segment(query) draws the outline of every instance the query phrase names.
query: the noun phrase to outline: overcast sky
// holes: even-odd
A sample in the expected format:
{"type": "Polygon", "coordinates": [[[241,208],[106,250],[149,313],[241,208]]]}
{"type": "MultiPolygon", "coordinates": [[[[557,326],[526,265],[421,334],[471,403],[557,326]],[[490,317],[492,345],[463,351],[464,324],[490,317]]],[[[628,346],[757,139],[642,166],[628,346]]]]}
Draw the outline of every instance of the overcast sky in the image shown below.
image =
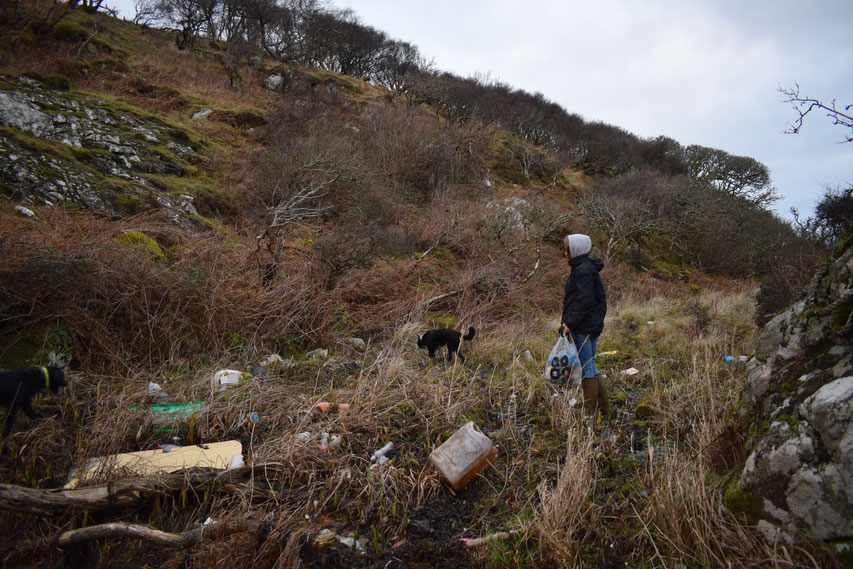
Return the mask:
{"type": "MultiPolygon", "coordinates": [[[[853,103],[853,0],[633,0],[331,0],[337,8],[351,8],[364,23],[417,46],[425,57],[434,59],[437,68],[465,76],[481,73],[532,93],[536,91],[589,121],[601,120],[643,137],[670,136],[684,145],[699,144],[754,158],[770,167],[773,183],[784,197],[775,208],[785,218],[791,205],[810,215],[825,186],[853,184],[853,143],[839,144],[848,130],[833,125],[824,113],[810,115],[800,135],[782,134],[797,116],[776,88],[800,84],[801,94],[845,105],[853,103]]],[[[132,0],[115,0],[115,6],[132,0]]]]}

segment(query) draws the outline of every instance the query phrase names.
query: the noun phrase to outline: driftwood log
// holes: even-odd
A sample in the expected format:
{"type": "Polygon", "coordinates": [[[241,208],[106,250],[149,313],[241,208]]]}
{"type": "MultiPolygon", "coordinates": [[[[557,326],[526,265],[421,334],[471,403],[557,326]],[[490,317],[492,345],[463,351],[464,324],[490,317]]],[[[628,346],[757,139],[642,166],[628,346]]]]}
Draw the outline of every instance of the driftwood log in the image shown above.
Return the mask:
{"type": "Polygon", "coordinates": [[[203,488],[217,489],[222,491],[247,494],[254,498],[268,498],[273,496],[274,492],[265,475],[280,470],[280,464],[260,464],[227,471],[211,471],[183,472],[125,479],[92,486],[69,489],[39,490],[19,486],[0,484],[0,510],[36,515],[52,515],[73,509],[89,511],[99,511],[135,505],[149,501],[155,495],[176,493],[188,490],[197,491],[203,488]]]}
{"type": "Polygon", "coordinates": [[[257,530],[260,525],[256,520],[246,519],[236,519],[223,522],[212,522],[177,534],[166,532],[144,525],[121,522],[106,523],[75,530],[68,530],[59,535],[55,543],[61,547],[107,538],[137,538],[153,542],[166,547],[183,548],[190,547],[206,540],[221,538],[240,532],[257,530]]]}

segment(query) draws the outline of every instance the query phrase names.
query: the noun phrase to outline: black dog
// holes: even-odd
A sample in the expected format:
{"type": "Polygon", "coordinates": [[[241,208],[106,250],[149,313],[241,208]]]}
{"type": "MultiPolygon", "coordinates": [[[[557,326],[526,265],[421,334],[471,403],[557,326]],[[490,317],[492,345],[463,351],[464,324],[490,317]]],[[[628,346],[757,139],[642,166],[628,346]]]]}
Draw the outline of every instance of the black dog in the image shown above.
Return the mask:
{"type": "Polygon", "coordinates": [[[460,352],[460,340],[471,341],[477,332],[473,326],[468,326],[468,333],[464,336],[458,331],[451,329],[437,329],[431,330],[418,337],[417,342],[418,348],[424,348],[428,349],[430,358],[434,359],[436,351],[443,346],[447,346],[448,351],[447,358],[448,363],[451,361],[455,353],[464,364],[465,358],[460,352]]]}
{"type": "Polygon", "coordinates": [[[1,436],[6,437],[11,431],[16,411],[19,407],[33,420],[40,416],[32,409],[32,398],[44,388],[58,395],[62,387],[68,386],[63,370],[57,367],[36,367],[21,370],[7,371],[0,371],[0,404],[8,409],[1,436]]]}

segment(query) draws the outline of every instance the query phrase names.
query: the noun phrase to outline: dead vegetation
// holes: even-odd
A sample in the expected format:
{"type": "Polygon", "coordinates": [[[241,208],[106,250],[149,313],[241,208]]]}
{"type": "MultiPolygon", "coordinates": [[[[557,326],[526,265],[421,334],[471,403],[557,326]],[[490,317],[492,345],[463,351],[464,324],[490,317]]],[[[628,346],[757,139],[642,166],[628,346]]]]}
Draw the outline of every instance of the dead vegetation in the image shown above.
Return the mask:
{"type": "Polygon", "coordinates": [[[619,237],[643,250],[633,257],[614,245],[605,274],[611,308],[599,348],[601,367],[609,374],[615,417],[585,422],[572,402],[580,393],[558,392],[543,379],[544,357],[553,342],[566,270],[559,241],[566,232],[589,232],[596,243],[607,243],[608,233],[577,208],[576,197],[594,187],[593,180],[513,135],[371,93],[366,83],[357,95],[322,85],[271,94],[248,79],[235,91],[209,54],[176,50],[163,32],[133,30],[124,22],[101,34],[115,44],[75,58],[78,45],[52,50],[35,45],[26,57],[10,54],[3,71],[68,72],[76,86],[167,116],[204,137],[212,151],[197,165],[219,183],[204,212],[206,230],[188,235],[154,212],[126,218],[30,204],[38,217],[26,220],[5,203],[0,209],[0,356],[17,367],[56,358],[70,359],[72,393],[63,399],[38,401],[46,418],[21,422],[0,460],[0,550],[8,566],[86,566],[235,567],[413,567],[832,566],[822,548],[770,545],[721,502],[733,468],[744,460],[740,426],[729,416],[740,395],[743,369],[722,364],[723,354],[750,354],[756,331],[751,319],[754,282],[709,277],[680,263],[676,250],[658,233],[619,237]],[[82,470],[89,459],[169,444],[193,445],[239,440],[247,466],[230,472],[190,471],[149,478],[104,471],[73,492],[60,490],[72,469],[82,470]],[[474,421],[500,449],[496,463],[462,492],[448,490],[428,461],[429,453],[467,421],[474,421]],[[427,328],[470,325],[479,329],[464,366],[429,365],[414,339],[427,328]],[[152,380],[178,403],[200,402],[200,410],[166,430],[146,408],[152,380]],[[219,368],[249,370],[272,352],[285,360],[225,391],[215,390],[210,377],[219,368]],[[372,469],[371,454],[390,440],[395,444],[388,463],[372,469]],[[228,118],[245,109],[263,113],[263,122],[240,125],[228,118]],[[341,436],[341,448],[323,451],[316,440],[323,432],[341,436]],[[312,412],[319,401],[351,404],[345,413],[312,412]],[[218,110],[207,123],[190,119],[204,105],[218,110]],[[317,347],[328,348],[330,357],[308,357],[317,347]]]}

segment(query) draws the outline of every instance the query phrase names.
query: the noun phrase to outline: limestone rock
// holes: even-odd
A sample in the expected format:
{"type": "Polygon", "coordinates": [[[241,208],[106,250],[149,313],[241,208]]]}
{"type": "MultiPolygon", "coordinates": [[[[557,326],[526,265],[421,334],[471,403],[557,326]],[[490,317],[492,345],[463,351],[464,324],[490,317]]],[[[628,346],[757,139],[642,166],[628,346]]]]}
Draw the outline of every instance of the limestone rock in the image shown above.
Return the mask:
{"type": "Polygon", "coordinates": [[[755,435],[745,442],[750,453],[739,479],[741,491],[763,499],[764,511],[762,528],[776,537],[777,530],[793,537],[801,527],[820,539],[837,540],[853,535],[853,372],[853,337],[850,312],[853,304],[853,247],[849,249],[815,274],[804,298],[768,322],[759,338],[754,358],[747,364],[746,386],[755,435]]]}

